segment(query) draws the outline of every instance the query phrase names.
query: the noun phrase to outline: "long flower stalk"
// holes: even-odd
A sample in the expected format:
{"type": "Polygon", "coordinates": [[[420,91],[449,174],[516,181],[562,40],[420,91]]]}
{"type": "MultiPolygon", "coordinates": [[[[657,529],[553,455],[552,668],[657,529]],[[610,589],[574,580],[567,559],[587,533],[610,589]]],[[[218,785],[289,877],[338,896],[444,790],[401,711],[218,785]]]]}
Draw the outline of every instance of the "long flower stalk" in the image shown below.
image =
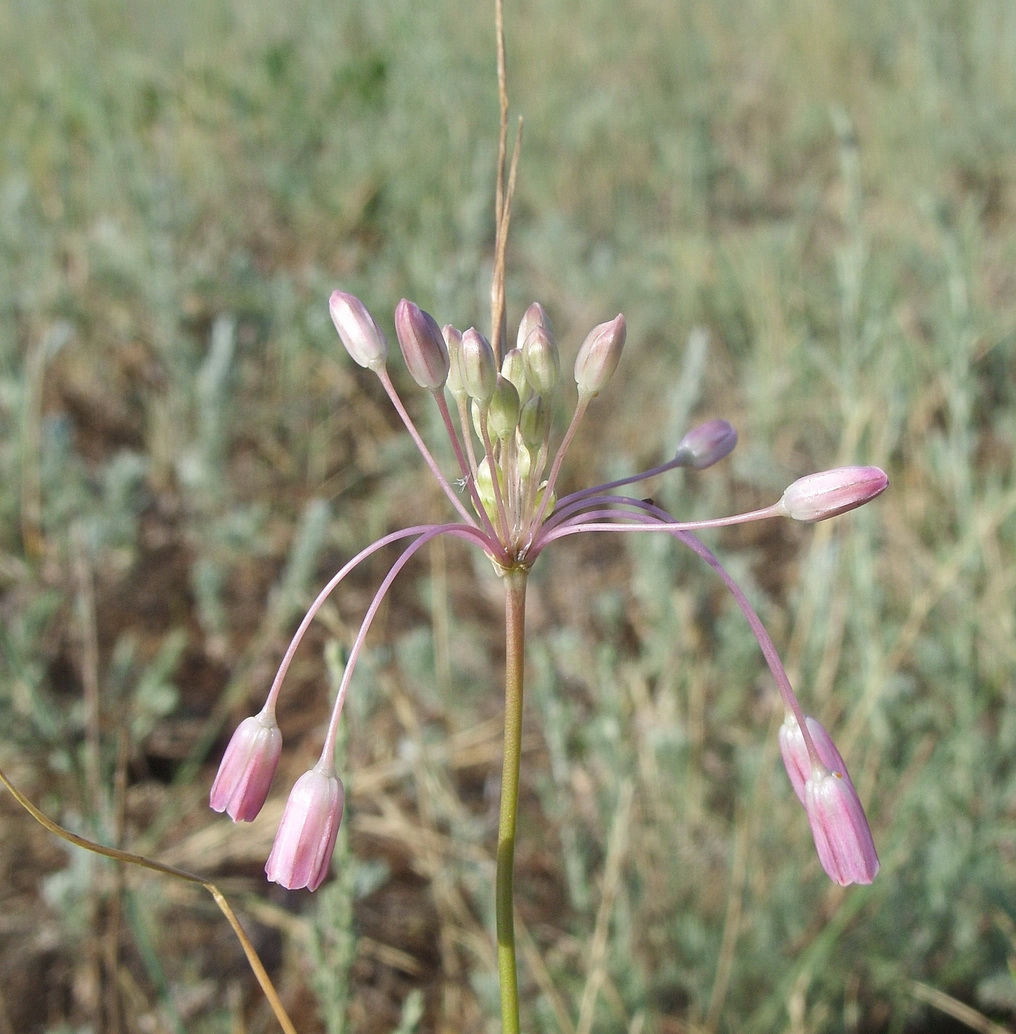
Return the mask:
{"type": "Polygon", "coordinates": [[[525,652],[525,616],[527,571],[520,567],[507,572],[504,577],[506,609],[505,698],[502,778],[496,862],[495,913],[502,1024],[504,1034],[519,1034],[519,1003],[514,921],[514,865],[521,763],[525,652]]]}

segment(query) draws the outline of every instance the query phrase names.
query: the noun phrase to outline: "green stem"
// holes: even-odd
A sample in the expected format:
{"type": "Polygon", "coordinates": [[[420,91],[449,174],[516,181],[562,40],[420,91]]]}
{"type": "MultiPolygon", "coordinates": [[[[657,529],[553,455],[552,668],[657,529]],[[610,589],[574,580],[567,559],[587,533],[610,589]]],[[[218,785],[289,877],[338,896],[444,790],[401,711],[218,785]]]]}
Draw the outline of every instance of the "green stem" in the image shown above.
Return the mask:
{"type": "Polygon", "coordinates": [[[519,1034],[519,1004],[514,924],[513,877],[520,772],[524,674],[525,608],[527,569],[515,568],[505,573],[506,616],[505,719],[501,797],[497,853],[496,890],[496,922],[502,1021],[503,1034],[519,1034]]]}

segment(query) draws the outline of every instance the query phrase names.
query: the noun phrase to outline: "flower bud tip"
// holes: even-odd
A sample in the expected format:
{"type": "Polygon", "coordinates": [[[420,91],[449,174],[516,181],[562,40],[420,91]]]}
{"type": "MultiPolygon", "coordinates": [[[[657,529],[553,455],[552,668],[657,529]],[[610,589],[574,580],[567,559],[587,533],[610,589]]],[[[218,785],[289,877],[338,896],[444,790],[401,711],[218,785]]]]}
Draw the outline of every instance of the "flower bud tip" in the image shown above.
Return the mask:
{"type": "Polygon", "coordinates": [[[447,345],[440,329],[434,319],[411,301],[402,298],[397,307],[395,313],[396,334],[409,372],[420,386],[432,391],[442,389],[448,376],[450,365],[447,345]]]}
{"type": "Polygon", "coordinates": [[[613,320],[596,326],[587,336],[577,355],[574,373],[580,396],[593,397],[603,390],[616,369],[626,339],[626,324],[624,315],[620,314],[613,320]]]}
{"type": "Polygon", "coordinates": [[[353,295],[337,290],[330,295],[329,309],[332,320],[344,347],[353,359],[361,366],[375,371],[384,366],[387,356],[387,343],[384,335],[363,303],[353,295]]]}
{"type": "Polygon", "coordinates": [[[799,479],[788,487],[777,505],[780,512],[796,520],[810,523],[830,518],[865,504],[882,493],[888,487],[888,477],[879,467],[849,466],[815,473],[799,479]]]}
{"type": "Polygon", "coordinates": [[[682,465],[698,470],[704,469],[720,461],[732,452],[737,442],[737,432],[726,420],[715,419],[702,424],[688,432],[680,442],[675,454],[675,460],[682,465]]]}

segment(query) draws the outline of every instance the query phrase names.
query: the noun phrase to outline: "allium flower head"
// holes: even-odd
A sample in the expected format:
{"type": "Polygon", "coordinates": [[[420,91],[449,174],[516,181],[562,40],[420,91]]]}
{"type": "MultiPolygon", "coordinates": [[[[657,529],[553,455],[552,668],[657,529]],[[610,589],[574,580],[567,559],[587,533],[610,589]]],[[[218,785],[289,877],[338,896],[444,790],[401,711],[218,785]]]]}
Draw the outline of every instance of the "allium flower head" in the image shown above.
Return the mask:
{"type": "MultiPolygon", "coordinates": [[[[702,470],[723,460],[735,447],[738,434],[725,420],[711,419],[686,434],[667,462],[624,478],[557,496],[562,463],[590,405],[607,386],[621,358],[628,330],[623,314],[591,329],[575,358],[572,417],[558,439],[551,418],[568,392],[561,378],[558,347],[544,309],[534,302],[521,319],[514,347],[507,352],[472,328],[461,333],[449,324],[443,327],[411,301],[400,301],[394,317],[397,335],[410,375],[433,396],[449,443],[444,466],[424,441],[388,373],[385,337],[363,303],[338,290],[330,298],[330,311],[341,340],[354,360],[377,376],[455,514],[453,521],[415,526],[387,534],[355,555],[323,588],[294,635],[268,695],[266,710],[273,710],[294,652],[322,604],[353,568],[389,544],[403,543],[403,548],[377,590],[350,649],[318,765],[299,780],[290,797],[267,869],[269,877],[286,886],[315,888],[324,879],[342,811],[342,789],[333,767],[338,724],[348,687],[372,621],[394,580],[416,552],[441,535],[481,549],[508,583],[526,574],[544,550],[558,540],[579,534],[666,533],[701,557],[724,581],[755,635],[791,718],[780,733],[780,746],[794,789],[805,806],[823,867],[838,882],[871,882],[878,865],[864,813],[838,751],[820,724],[804,717],[772,641],[741,589],[695,531],[784,516],[805,521],[821,520],[868,502],[886,488],[887,478],[877,467],[850,467],[809,475],[793,483],[779,500],[761,509],[709,520],[682,523],[639,493],[629,495],[620,490],[680,467],[702,470]]],[[[215,806],[237,799],[236,812],[245,814],[254,807],[240,791],[244,752],[230,747],[212,797],[215,806]]],[[[268,792],[261,765],[249,800],[268,792]]]]}

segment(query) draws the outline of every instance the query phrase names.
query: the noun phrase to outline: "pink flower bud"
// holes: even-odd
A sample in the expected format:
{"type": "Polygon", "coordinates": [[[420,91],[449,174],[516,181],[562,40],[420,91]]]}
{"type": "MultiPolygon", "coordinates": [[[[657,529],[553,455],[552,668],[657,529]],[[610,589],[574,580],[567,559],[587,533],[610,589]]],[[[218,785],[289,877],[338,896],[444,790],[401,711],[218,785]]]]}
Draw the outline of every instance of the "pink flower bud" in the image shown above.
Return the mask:
{"type": "Polygon", "coordinates": [[[713,419],[689,431],[680,442],[675,455],[675,460],[686,466],[699,470],[707,468],[723,459],[733,451],[737,441],[737,432],[727,421],[720,419],[713,419]]]}
{"type": "Polygon", "coordinates": [[[536,328],[542,328],[549,339],[553,342],[553,336],[549,318],[540,303],[534,302],[529,306],[520,322],[516,345],[520,350],[524,350],[527,340],[536,328]]]}
{"type": "Polygon", "coordinates": [[[264,805],[281,754],[282,738],[273,714],[262,712],[258,715],[246,718],[236,729],[225,751],[210,792],[210,807],[219,813],[226,811],[234,821],[252,821],[264,805]]]}
{"type": "Polygon", "coordinates": [[[350,356],[361,366],[375,371],[384,366],[387,356],[387,343],[384,335],[362,302],[353,295],[335,290],[329,298],[329,309],[332,320],[343,344],[350,356]]]}
{"type": "Polygon", "coordinates": [[[296,782],[287,801],[277,834],[265,868],[268,879],[292,890],[306,887],[313,892],[319,887],[328,873],[343,811],[344,789],[334,770],[319,763],[315,768],[303,774],[296,782]]]}
{"type": "Polygon", "coordinates": [[[878,467],[850,466],[819,472],[800,478],[787,488],[777,506],[783,514],[799,521],[814,522],[829,518],[863,505],[883,492],[888,485],[887,475],[878,467]]]}
{"type": "MultiPolygon", "coordinates": [[[[779,732],[779,745],[784,764],[793,787],[801,803],[805,804],[805,784],[812,774],[813,765],[800,726],[792,713],[788,712],[779,732]]],[[[823,765],[835,773],[841,774],[845,779],[850,780],[844,760],[824,727],[815,719],[809,716],[805,720],[808,730],[823,765]]]]}
{"type": "Polygon", "coordinates": [[[788,713],[779,733],[780,749],[791,782],[806,811],[821,864],[830,878],[842,885],[871,883],[878,871],[879,864],[870,829],[858,796],[841,755],[823,726],[814,718],[806,716],[805,723],[819,757],[817,761],[810,756],[800,725],[793,714],[788,713]]]}
{"type": "Polygon", "coordinates": [[[844,887],[852,883],[871,884],[879,869],[879,862],[870,829],[857,793],[845,773],[816,770],[807,781],[805,787],[805,806],[820,862],[829,877],[844,887]]]}
{"type": "Polygon", "coordinates": [[[580,349],[575,362],[575,377],[580,397],[594,397],[604,388],[615,370],[620,358],[626,335],[626,321],[620,313],[614,320],[598,325],[589,333],[580,349]]]}
{"type": "Polygon", "coordinates": [[[395,311],[396,332],[405,361],[411,375],[421,387],[434,391],[443,388],[449,372],[449,357],[446,343],[439,327],[430,315],[408,300],[402,298],[395,311]]]}

